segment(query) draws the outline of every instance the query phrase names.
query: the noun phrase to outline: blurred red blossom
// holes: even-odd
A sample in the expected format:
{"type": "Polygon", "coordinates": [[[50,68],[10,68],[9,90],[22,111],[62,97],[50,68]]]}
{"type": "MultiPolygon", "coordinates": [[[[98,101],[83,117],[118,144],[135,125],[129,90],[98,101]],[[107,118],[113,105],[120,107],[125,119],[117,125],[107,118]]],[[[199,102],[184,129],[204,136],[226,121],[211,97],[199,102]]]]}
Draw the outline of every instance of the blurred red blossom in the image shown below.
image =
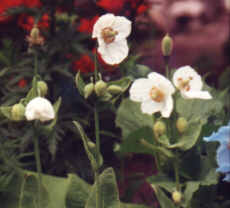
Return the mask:
{"type": "Polygon", "coordinates": [[[123,7],[125,3],[128,0],[114,0],[116,1],[112,0],[100,0],[96,2],[96,4],[109,12],[116,13],[120,11],[123,7]]]}
{"type": "Polygon", "coordinates": [[[73,70],[77,72],[80,71],[83,73],[87,73],[95,71],[94,70],[94,64],[93,60],[88,56],[90,55],[85,54],[83,55],[77,60],[72,63],[72,66],[73,70]]]}
{"type": "Polygon", "coordinates": [[[93,27],[95,23],[99,17],[97,14],[96,16],[95,16],[92,18],[84,18],[80,19],[80,24],[77,29],[80,32],[88,33],[91,34],[92,33],[93,27]]]}
{"type": "Polygon", "coordinates": [[[21,88],[22,88],[26,87],[27,83],[27,79],[26,81],[24,78],[22,79],[18,82],[18,86],[21,88]]]}
{"type": "MultiPolygon", "coordinates": [[[[35,21],[34,17],[24,14],[22,14],[18,19],[18,25],[25,30],[30,31],[33,27],[35,23],[35,21]]],[[[50,24],[49,19],[49,18],[48,14],[44,14],[40,20],[39,20],[37,25],[39,29],[44,29],[48,28],[50,24]]]]}
{"type": "Polygon", "coordinates": [[[0,22],[4,22],[10,20],[11,17],[5,14],[5,11],[6,13],[8,9],[20,6],[29,7],[27,8],[41,7],[42,4],[41,4],[40,0],[1,0],[0,7],[0,22]]]}

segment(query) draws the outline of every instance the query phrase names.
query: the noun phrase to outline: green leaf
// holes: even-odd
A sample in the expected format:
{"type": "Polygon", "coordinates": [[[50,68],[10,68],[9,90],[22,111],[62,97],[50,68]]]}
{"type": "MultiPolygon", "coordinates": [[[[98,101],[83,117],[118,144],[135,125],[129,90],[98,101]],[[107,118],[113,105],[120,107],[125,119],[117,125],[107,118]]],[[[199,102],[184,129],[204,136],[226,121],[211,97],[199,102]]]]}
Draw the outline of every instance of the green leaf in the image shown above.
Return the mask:
{"type": "MultiPolygon", "coordinates": [[[[84,147],[88,157],[91,163],[92,168],[95,170],[99,168],[98,165],[100,162],[102,166],[102,162],[96,160],[97,156],[96,158],[96,151],[89,147],[89,143],[91,142],[92,144],[92,142],[86,135],[82,127],[77,121],[73,121],[74,125],[76,126],[78,130],[80,135],[83,142],[84,147]]],[[[99,157],[102,158],[102,156],[99,157]]]]}
{"type": "Polygon", "coordinates": [[[0,117],[1,115],[9,119],[11,119],[11,111],[12,107],[6,106],[1,106],[0,109],[0,117]]]}
{"type": "Polygon", "coordinates": [[[213,99],[208,100],[194,99],[186,99],[182,98],[180,95],[176,97],[176,110],[178,114],[182,117],[186,118],[189,122],[192,122],[201,121],[203,124],[206,123],[208,118],[212,115],[212,116],[218,113],[222,110],[223,106],[223,105],[214,95],[213,99]]]}
{"type": "Polygon", "coordinates": [[[154,143],[154,138],[152,129],[148,127],[144,127],[132,132],[128,137],[124,139],[122,143],[121,142],[119,151],[122,153],[144,153],[148,154],[155,155],[156,152],[160,153],[170,158],[173,157],[173,153],[169,150],[165,148],[160,146],[156,146],[154,143]]]}
{"type": "Polygon", "coordinates": [[[170,178],[163,174],[159,174],[152,176],[148,177],[147,181],[154,186],[158,186],[165,189],[167,191],[171,193],[174,191],[175,191],[176,187],[176,183],[170,179],[170,178]]]}
{"type": "MultiPolygon", "coordinates": [[[[115,174],[112,168],[107,168],[99,177],[100,192],[102,199],[103,203],[103,207],[101,208],[120,208],[121,206],[119,199],[118,187],[117,189],[117,187],[115,174]]],[[[97,188],[95,183],[92,188],[91,192],[86,204],[85,208],[95,208],[96,206],[96,192],[97,188]]]]}
{"type": "Polygon", "coordinates": [[[134,102],[128,99],[124,99],[121,104],[117,112],[116,122],[116,126],[120,127],[122,130],[122,134],[123,138],[125,138],[132,132],[142,127],[147,126],[151,128],[153,127],[153,120],[152,116],[145,114],[144,114],[141,112],[140,103],[136,102],[134,102]]]}
{"type": "Polygon", "coordinates": [[[168,198],[168,197],[160,187],[156,186],[153,185],[153,187],[155,191],[155,193],[160,204],[161,208],[176,208],[176,207],[170,198],[168,198]]]}
{"type": "Polygon", "coordinates": [[[84,82],[81,76],[81,74],[79,70],[75,78],[75,80],[76,86],[81,96],[82,95],[84,98],[84,88],[86,84],[84,82]]]}
{"type": "Polygon", "coordinates": [[[84,207],[90,193],[91,188],[92,187],[76,175],[70,174],[68,176],[68,180],[69,186],[66,199],[66,204],[68,208],[84,207]]]}
{"type": "MultiPolygon", "coordinates": [[[[21,188],[19,199],[19,208],[28,208],[37,207],[38,205],[38,180],[36,176],[28,174],[27,176],[26,174],[22,183],[21,188]]],[[[42,185],[40,204],[43,208],[48,207],[49,199],[48,193],[44,186],[42,185]]]]}
{"type": "Polygon", "coordinates": [[[187,208],[188,207],[189,207],[194,193],[199,189],[200,183],[195,181],[190,181],[186,183],[186,187],[183,195],[184,200],[183,207],[187,208]]]}
{"type": "Polygon", "coordinates": [[[181,137],[178,138],[178,142],[167,147],[172,148],[178,148],[185,151],[193,147],[196,143],[200,135],[202,128],[202,123],[198,121],[197,122],[189,123],[188,126],[189,124],[188,128],[181,137]]]}

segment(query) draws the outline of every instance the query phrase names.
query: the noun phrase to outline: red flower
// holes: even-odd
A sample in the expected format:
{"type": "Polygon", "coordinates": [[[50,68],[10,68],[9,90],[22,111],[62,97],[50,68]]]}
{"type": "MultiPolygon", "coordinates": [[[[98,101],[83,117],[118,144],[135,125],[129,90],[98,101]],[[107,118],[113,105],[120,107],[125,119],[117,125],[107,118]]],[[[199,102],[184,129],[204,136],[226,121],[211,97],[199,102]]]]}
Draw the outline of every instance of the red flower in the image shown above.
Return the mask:
{"type": "Polygon", "coordinates": [[[100,16],[94,16],[94,17],[90,19],[88,18],[83,18],[80,20],[80,24],[77,29],[78,31],[91,34],[93,29],[93,27],[95,23],[99,17],[100,16]]]}
{"type": "Polygon", "coordinates": [[[23,0],[23,5],[26,7],[32,8],[39,7],[37,8],[41,7],[42,4],[41,4],[40,0],[23,0]]]}
{"type": "Polygon", "coordinates": [[[23,79],[22,79],[18,82],[18,86],[21,88],[24,88],[27,84],[27,80],[23,79]]]}
{"type": "Polygon", "coordinates": [[[123,7],[125,3],[128,0],[100,0],[96,2],[96,4],[109,12],[116,13],[120,11],[123,7]]]}
{"type": "Polygon", "coordinates": [[[87,55],[82,55],[80,58],[72,63],[73,70],[77,72],[78,71],[80,70],[82,73],[86,73],[93,72],[94,70],[94,63],[91,58],[87,55]]]}
{"type": "MultiPolygon", "coordinates": [[[[27,14],[23,14],[19,17],[18,21],[18,25],[24,29],[28,31],[30,31],[33,27],[35,23],[34,17],[26,15],[27,14]]],[[[49,18],[48,14],[44,14],[40,20],[39,20],[38,24],[38,28],[41,29],[45,29],[49,27],[49,18]]]]}
{"type": "Polygon", "coordinates": [[[4,14],[7,10],[14,7],[21,6],[23,2],[23,0],[1,0],[0,7],[0,22],[8,21],[10,18],[10,17],[4,14]]]}

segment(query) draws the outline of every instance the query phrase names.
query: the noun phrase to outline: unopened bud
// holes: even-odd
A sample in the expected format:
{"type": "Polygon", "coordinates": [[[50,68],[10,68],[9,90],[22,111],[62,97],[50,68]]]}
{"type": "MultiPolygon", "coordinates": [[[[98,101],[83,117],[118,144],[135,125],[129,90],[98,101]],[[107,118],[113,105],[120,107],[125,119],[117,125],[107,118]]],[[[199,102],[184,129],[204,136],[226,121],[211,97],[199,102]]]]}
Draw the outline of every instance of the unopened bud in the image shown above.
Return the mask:
{"type": "Polygon", "coordinates": [[[161,121],[158,121],[154,124],[153,128],[154,134],[157,138],[158,137],[162,135],[166,132],[166,127],[165,123],[161,121]]]}
{"type": "Polygon", "coordinates": [[[120,86],[114,85],[110,85],[107,89],[108,92],[114,95],[118,94],[124,91],[122,89],[120,86]]]}
{"type": "Polygon", "coordinates": [[[178,119],[176,123],[176,126],[177,130],[181,133],[183,133],[187,130],[188,124],[187,120],[183,117],[182,117],[178,118],[178,119]]]}
{"type": "Polygon", "coordinates": [[[11,110],[11,116],[14,121],[19,121],[24,119],[25,109],[24,105],[20,103],[13,105],[12,109],[11,110]]]}
{"type": "Polygon", "coordinates": [[[102,80],[100,80],[96,82],[95,87],[95,91],[98,97],[99,96],[103,96],[105,94],[107,87],[107,83],[102,80]]]}
{"type": "Polygon", "coordinates": [[[31,38],[36,39],[39,37],[40,33],[40,32],[37,26],[35,25],[32,29],[30,33],[31,38]]]}
{"type": "Polygon", "coordinates": [[[94,89],[94,84],[92,83],[87,84],[84,88],[84,98],[86,99],[93,93],[94,89]]]}
{"type": "Polygon", "coordinates": [[[37,83],[37,87],[40,93],[40,96],[43,97],[47,94],[48,90],[48,88],[47,84],[43,81],[38,81],[37,83]]]}
{"type": "Polygon", "coordinates": [[[182,199],[182,195],[181,192],[177,191],[174,191],[172,194],[172,198],[175,203],[178,204],[180,203],[182,199]]]}
{"type": "Polygon", "coordinates": [[[173,41],[171,37],[167,34],[166,35],[162,40],[161,45],[162,52],[164,56],[170,56],[172,52],[173,46],[173,41]]]}
{"type": "Polygon", "coordinates": [[[90,149],[94,149],[96,147],[95,143],[94,143],[90,141],[87,142],[87,143],[90,149]]]}

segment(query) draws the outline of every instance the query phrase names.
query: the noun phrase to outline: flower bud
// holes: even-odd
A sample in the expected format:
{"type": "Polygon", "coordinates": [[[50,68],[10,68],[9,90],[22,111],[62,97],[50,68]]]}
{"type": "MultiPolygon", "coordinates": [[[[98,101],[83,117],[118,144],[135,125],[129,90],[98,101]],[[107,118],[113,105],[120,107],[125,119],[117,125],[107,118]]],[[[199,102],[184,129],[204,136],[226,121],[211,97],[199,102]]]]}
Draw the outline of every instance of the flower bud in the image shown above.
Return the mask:
{"type": "Polygon", "coordinates": [[[94,143],[90,141],[87,142],[87,143],[90,149],[94,149],[96,147],[95,143],[94,143]]]}
{"type": "Polygon", "coordinates": [[[124,91],[122,89],[120,86],[114,85],[110,85],[107,89],[108,92],[114,95],[118,94],[124,91]]]}
{"type": "Polygon", "coordinates": [[[102,80],[100,80],[96,82],[95,87],[95,91],[98,97],[99,96],[103,96],[105,94],[107,87],[107,83],[102,80]]]}
{"type": "Polygon", "coordinates": [[[181,192],[177,191],[174,191],[172,194],[172,198],[175,203],[178,204],[180,203],[182,199],[182,195],[181,192]]]}
{"type": "Polygon", "coordinates": [[[11,116],[14,121],[18,121],[23,120],[25,112],[25,108],[23,104],[19,103],[14,105],[13,106],[11,110],[11,116]]]}
{"type": "Polygon", "coordinates": [[[188,124],[187,120],[183,117],[182,117],[178,118],[178,119],[176,123],[176,126],[177,130],[181,133],[183,133],[187,130],[188,124]]]}
{"type": "Polygon", "coordinates": [[[36,39],[40,36],[40,32],[37,26],[35,24],[30,33],[30,37],[34,39],[36,39]]]}
{"type": "Polygon", "coordinates": [[[94,84],[92,83],[87,84],[84,88],[84,98],[86,99],[93,93],[94,89],[94,84]]]}
{"type": "Polygon", "coordinates": [[[154,124],[153,128],[154,134],[157,138],[158,137],[162,135],[166,132],[166,127],[165,123],[161,121],[158,121],[154,124]]]}
{"type": "Polygon", "coordinates": [[[161,45],[162,52],[164,56],[170,56],[173,48],[173,41],[171,37],[167,34],[166,35],[162,40],[161,45]]]}
{"type": "Polygon", "coordinates": [[[48,90],[48,88],[47,84],[43,81],[38,81],[37,83],[37,87],[40,92],[40,96],[43,97],[47,94],[48,90]]]}

